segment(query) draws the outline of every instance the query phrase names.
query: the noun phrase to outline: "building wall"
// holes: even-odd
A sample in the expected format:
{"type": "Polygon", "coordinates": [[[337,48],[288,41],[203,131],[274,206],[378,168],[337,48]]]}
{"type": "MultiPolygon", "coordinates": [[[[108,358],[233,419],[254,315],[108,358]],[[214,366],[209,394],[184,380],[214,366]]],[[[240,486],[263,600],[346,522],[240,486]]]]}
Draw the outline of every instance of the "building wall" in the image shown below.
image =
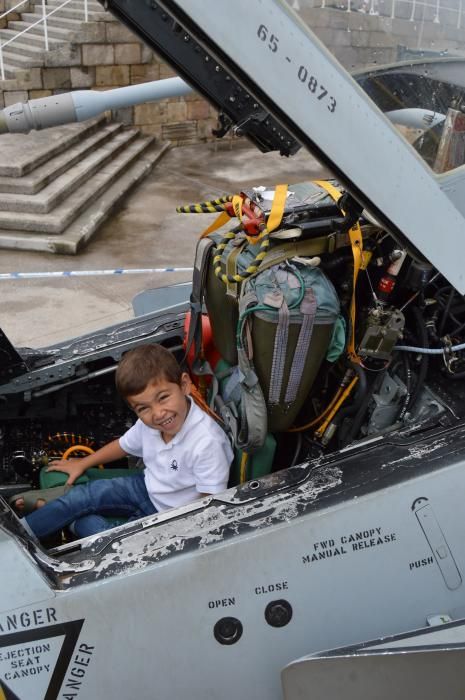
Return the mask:
{"type": "MultiPolygon", "coordinates": [[[[78,89],[104,90],[156,80],[175,76],[174,72],[125,27],[108,15],[107,19],[84,24],[81,32],[70,35],[70,43],[49,51],[45,56],[43,66],[18,71],[14,80],[0,81],[0,108],[15,103],[78,89]]],[[[217,124],[216,111],[202,98],[193,93],[188,96],[135,106],[115,111],[114,117],[125,124],[138,126],[144,134],[152,134],[163,140],[170,140],[177,145],[208,140],[212,138],[211,131],[217,124]]],[[[0,0],[1,4],[11,0],[0,0]]]]}

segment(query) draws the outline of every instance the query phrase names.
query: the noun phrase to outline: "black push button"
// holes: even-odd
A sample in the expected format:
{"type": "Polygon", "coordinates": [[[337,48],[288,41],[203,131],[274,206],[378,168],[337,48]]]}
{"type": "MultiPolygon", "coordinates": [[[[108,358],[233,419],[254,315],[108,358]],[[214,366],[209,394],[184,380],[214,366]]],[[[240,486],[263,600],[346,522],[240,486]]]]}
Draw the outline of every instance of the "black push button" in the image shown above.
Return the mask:
{"type": "Polygon", "coordinates": [[[274,627],[282,627],[286,625],[290,622],[293,613],[291,605],[285,599],[279,599],[281,600],[272,601],[268,604],[265,610],[265,618],[268,624],[274,627]]]}
{"type": "Polygon", "coordinates": [[[226,645],[231,645],[237,642],[242,635],[243,630],[242,623],[237,619],[233,617],[226,617],[221,619],[215,624],[214,631],[214,636],[219,643],[226,645]]]}

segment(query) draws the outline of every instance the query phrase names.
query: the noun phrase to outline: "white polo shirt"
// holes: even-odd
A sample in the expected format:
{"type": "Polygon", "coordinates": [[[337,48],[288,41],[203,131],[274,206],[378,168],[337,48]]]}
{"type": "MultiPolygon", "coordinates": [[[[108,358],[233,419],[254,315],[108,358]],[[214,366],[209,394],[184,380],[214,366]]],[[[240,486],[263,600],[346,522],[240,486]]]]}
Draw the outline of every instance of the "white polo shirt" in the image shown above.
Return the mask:
{"type": "Polygon", "coordinates": [[[189,398],[191,408],[181,429],[169,443],[165,443],[159,431],[147,426],[139,419],[119,440],[121,448],[127,453],[142,458],[146,468],[144,474],[146,487],[152,503],[159,512],[190,503],[199,497],[199,493],[215,494],[226,489],[229,477],[230,465],[233,458],[233,451],[226,435],[219,425],[189,398]]]}

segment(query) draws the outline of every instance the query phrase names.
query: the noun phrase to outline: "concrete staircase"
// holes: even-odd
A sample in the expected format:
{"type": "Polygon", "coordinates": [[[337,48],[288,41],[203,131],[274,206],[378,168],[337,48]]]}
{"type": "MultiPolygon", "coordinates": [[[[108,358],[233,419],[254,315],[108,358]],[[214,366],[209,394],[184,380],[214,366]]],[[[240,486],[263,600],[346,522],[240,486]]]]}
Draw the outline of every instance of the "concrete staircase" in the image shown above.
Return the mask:
{"type": "Polygon", "coordinates": [[[152,137],[141,137],[136,129],[126,129],[101,117],[81,124],[73,124],[27,135],[0,135],[0,149],[3,155],[0,171],[0,248],[24,249],[66,254],[75,254],[90,238],[107,217],[112,213],[128,191],[150,172],[153,166],[168,148],[170,144],[156,145],[152,137]]]}
{"type": "MultiPolygon", "coordinates": [[[[21,249],[67,254],[75,254],[85,244],[131,189],[147,175],[168,147],[168,143],[157,145],[152,136],[143,137],[137,129],[124,127],[103,116],[81,124],[74,124],[28,134],[0,134],[0,248],[21,249]]],[[[34,71],[47,70],[57,53],[73,55],[74,41],[82,30],[84,18],[84,4],[82,0],[74,0],[48,19],[49,52],[45,53],[43,27],[40,23],[3,50],[6,83],[13,78],[20,91],[21,81],[34,71]]],[[[42,18],[42,3],[35,3],[33,12],[23,12],[21,21],[11,21],[6,29],[0,30],[0,38],[5,41],[42,18]]],[[[100,3],[90,0],[88,4],[89,18],[94,26],[105,14],[100,3]]],[[[63,0],[47,0],[47,14],[57,7],[63,0]]]]}
{"type": "MultiPolygon", "coordinates": [[[[39,23],[3,49],[5,79],[12,79],[16,77],[18,70],[43,66],[46,59],[44,36],[44,24],[39,23]]],[[[49,51],[67,46],[71,33],[79,30],[84,20],[84,2],[80,0],[72,0],[69,4],[58,10],[47,21],[49,51]]],[[[22,13],[20,21],[10,21],[7,29],[0,30],[0,37],[3,42],[7,41],[37,22],[42,18],[42,3],[34,3],[34,13],[22,13]]],[[[95,21],[104,16],[103,7],[94,0],[88,0],[88,19],[95,21]]],[[[47,0],[47,14],[51,12],[62,3],[62,0],[47,0]]]]}

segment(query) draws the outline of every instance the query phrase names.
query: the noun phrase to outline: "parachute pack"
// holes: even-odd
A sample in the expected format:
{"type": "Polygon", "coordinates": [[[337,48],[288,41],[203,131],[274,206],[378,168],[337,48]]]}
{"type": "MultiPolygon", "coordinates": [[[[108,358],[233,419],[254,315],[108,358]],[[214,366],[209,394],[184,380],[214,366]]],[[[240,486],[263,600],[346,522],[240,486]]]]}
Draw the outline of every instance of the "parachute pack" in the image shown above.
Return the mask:
{"type": "MultiPolygon", "coordinates": [[[[322,363],[336,361],[346,347],[346,326],[335,287],[320,266],[321,255],[334,253],[338,248],[350,246],[348,230],[337,226],[345,219],[335,200],[336,185],[317,182],[294,185],[291,192],[284,184],[272,190],[257,189],[232,197],[182,208],[177,211],[222,211],[220,218],[199,238],[195,261],[187,346],[195,348],[191,371],[206,385],[202,378],[209,378],[208,401],[229,430],[242,463],[253,458],[261,462],[265,450],[265,470],[269,471],[273,457],[273,436],[291,429],[311,392],[322,363]],[[211,366],[202,342],[202,318],[206,311],[211,328],[213,343],[221,359],[211,366]],[[235,216],[240,224],[225,232],[217,229],[235,216]]],[[[249,465],[247,472],[239,467],[240,480],[261,475],[249,465]]]]}

